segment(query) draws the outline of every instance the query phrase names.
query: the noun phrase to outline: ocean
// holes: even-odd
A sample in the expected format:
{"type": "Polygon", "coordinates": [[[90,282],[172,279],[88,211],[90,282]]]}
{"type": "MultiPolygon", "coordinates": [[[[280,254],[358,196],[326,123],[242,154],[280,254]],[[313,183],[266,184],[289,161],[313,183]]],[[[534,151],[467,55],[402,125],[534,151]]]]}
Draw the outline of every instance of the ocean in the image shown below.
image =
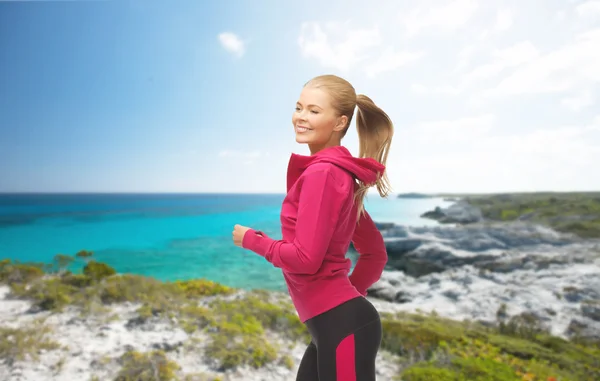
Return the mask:
{"type": "MultiPolygon", "coordinates": [[[[108,263],[121,273],[131,273],[149,276],[162,280],[205,278],[234,287],[285,290],[282,273],[255,253],[235,246],[231,237],[234,224],[249,226],[263,231],[274,239],[281,239],[279,214],[284,194],[20,194],[0,194],[0,259],[8,258],[21,261],[50,262],[56,254],[73,255],[81,250],[91,250],[96,260],[108,263]]],[[[401,199],[394,197],[382,199],[375,193],[367,197],[365,206],[375,221],[412,225],[431,225],[437,222],[418,217],[424,212],[449,203],[439,199],[401,199]]]]}

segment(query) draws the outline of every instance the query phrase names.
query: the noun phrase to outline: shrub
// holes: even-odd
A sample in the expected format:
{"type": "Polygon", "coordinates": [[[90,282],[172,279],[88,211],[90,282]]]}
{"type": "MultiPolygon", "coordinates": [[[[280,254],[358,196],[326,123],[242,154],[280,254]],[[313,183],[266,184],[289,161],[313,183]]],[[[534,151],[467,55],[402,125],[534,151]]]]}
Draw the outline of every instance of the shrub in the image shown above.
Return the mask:
{"type": "Polygon", "coordinates": [[[88,276],[94,281],[98,281],[102,279],[116,274],[116,270],[110,266],[106,264],[101,262],[97,262],[92,260],[87,263],[83,270],[83,273],[88,276]]]}
{"type": "Polygon", "coordinates": [[[231,294],[236,291],[234,289],[220,284],[215,282],[204,279],[194,279],[196,280],[176,281],[175,284],[178,288],[179,287],[188,298],[196,298],[205,296],[224,295],[231,294]]]}
{"type": "MultiPolygon", "coordinates": [[[[235,368],[241,365],[247,365],[258,368],[278,360],[278,348],[269,343],[265,335],[267,329],[285,334],[289,338],[293,339],[306,338],[308,332],[302,331],[303,326],[297,316],[292,313],[288,306],[283,306],[264,302],[254,295],[247,295],[232,301],[214,300],[210,305],[211,316],[204,321],[209,322],[210,330],[210,341],[205,350],[207,357],[216,361],[218,368],[222,370],[235,368]]],[[[279,358],[283,363],[289,365],[285,358],[279,358]]]]}
{"type": "Polygon", "coordinates": [[[461,337],[464,329],[460,324],[447,322],[434,317],[424,317],[404,315],[397,315],[398,318],[392,320],[388,318],[382,320],[383,332],[382,347],[391,352],[413,360],[419,359],[423,360],[429,358],[443,342],[457,340],[461,337]]]}
{"type": "Polygon", "coordinates": [[[255,368],[259,368],[277,359],[277,348],[271,345],[262,333],[262,327],[255,321],[247,324],[233,323],[221,323],[216,327],[216,331],[211,334],[211,340],[205,350],[208,357],[216,362],[219,370],[226,370],[238,367],[242,365],[248,365],[255,368]]]}
{"type": "Polygon", "coordinates": [[[209,305],[216,313],[230,317],[234,314],[239,314],[256,318],[264,327],[273,331],[284,333],[289,339],[296,340],[301,340],[307,344],[310,340],[310,335],[294,311],[292,306],[288,304],[277,304],[266,302],[254,295],[251,294],[244,297],[231,301],[216,300],[209,305]]]}
{"type": "Polygon", "coordinates": [[[135,351],[129,351],[122,355],[118,361],[123,365],[114,381],[169,381],[176,380],[176,373],[180,368],[178,364],[168,359],[163,351],[158,350],[147,353],[142,353],[135,351]]]}
{"type": "Polygon", "coordinates": [[[492,195],[470,196],[466,198],[467,202],[480,208],[485,218],[493,220],[501,220],[506,221],[514,220],[525,214],[529,215],[531,221],[548,225],[559,231],[573,234],[586,238],[600,238],[600,198],[597,193],[582,193],[564,193],[558,194],[538,193],[503,195],[492,195]]]}
{"type": "Polygon", "coordinates": [[[29,285],[29,287],[24,287],[21,285],[11,285],[12,294],[18,297],[25,298],[32,300],[33,305],[45,310],[61,311],[66,306],[75,302],[78,292],[78,288],[62,282],[61,278],[48,278],[44,279],[39,279],[29,285]]]}
{"type": "Polygon", "coordinates": [[[17,361],[34,360],[38,360],[40,350],[52,350],[60,348],[59,344],[49,338],[50,328],[42,324],[34,324],[27,327],[18,328],[0,327],[0,358],[3,359],[10,365],[17,361]]]}
{"type": "Polygon", "coordinates": [[[67,271],[67,269],[71,263],[75,260],[75,258],[69,255],[57,254],[54,258],[54,271],[59,273],[60,274],[61,274],[67,271]]]}
{"type": "Polygon", "coordinates": [[[15,284],[23,284],[28,283],[43,276],[48,267],[44,264],[32,263],[11,262],[10,259],[5,259],[0,262],[0,283],[15,284]]]}
{"type": "Polygon", "coordinates": [[[500,381],[523,380],[541,380],[545,381],[549,379],[578,381],[600,379],[600,350],[594,346],[586,346],[551,336],[546,333],[531,334],[528,330],[511,330],[510,335],[502,334],[500,328],[489,328],[466,322],[457,322],[430,316],[417,316],[406,314],[383,318],[384,333],[383,348],[401,356],[405,368],[400,376],[404,381],[441,380],[465,381],[470,380],[496,380],[500,381]],[[518,337],[520,332],[524,333],[524,337],[518,337]]]}
{"type": "Polygon", "coordinates": [[[434,363],[424,363],[413,366],[405,370],[402,375],[403,381],[428,381],[432,380],[451,381],[520,381],[522,380],[510,366],[491,359],[481,358],[458,358],[453,360],[449,367],[441,367],[434,363]]]}

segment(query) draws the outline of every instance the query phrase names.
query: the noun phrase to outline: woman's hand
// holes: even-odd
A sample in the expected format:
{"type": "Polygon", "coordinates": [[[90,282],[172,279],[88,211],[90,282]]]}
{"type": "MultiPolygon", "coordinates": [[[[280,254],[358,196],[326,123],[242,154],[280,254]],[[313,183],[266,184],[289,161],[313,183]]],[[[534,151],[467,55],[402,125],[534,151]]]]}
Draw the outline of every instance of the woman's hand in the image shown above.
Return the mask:
{"type": "Polygon", "coordinates": [[[233,241],[236,246],[242,247],[242,243],[245,233],[251,228],[236,224],[233,231],[232,235],[233,237],[233,241]]]}

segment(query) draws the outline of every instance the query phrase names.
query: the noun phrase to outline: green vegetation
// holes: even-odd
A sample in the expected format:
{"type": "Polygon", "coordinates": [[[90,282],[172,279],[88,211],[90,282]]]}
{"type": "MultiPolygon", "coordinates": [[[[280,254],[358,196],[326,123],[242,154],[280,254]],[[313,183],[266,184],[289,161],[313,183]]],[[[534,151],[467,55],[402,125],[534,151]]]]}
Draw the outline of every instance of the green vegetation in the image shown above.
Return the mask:
{"type": "Polygon", "coordinates": [[[562,193],[548,193],[526,193],[479,195],[469,195],[462,197],[469,203],[480,208],[485,218],[498,221],[510,221],[521,219],[544,224],[552,227],[558,231],[572,233],[584,238],[600,238],[600,192],[562,193]]]}
{"type": "MultiPolygon", "coordinates": [[[[213,328],[210,334],[211,340],[206,350],[208,356],[216,360],[221,370],[230,369],[245,364],[258,368],[277,360],[278,347],[272,345],[265,334],[267,330],[281,333],[290,340],[303,340],[307,345],[310,337],[290,305],[278,305],[266,302],[257,296],[252,294],[233,301],[216,300],[209,305],[212,317],[208,325],[213,328]]],[[[281,361],[291,367],[290,358],[282,358],[281,361]]]]}
{"type": "MultiPolygon", "coordinates": [[[[268,331],[282,332],[288,340],[308,339],[308,334],[289,303],[268,303],[263,291],[248,292],[243,295],[235,295],[236,290],[214,282],[202,279],[184,281],[162,282],[152,278],[129,274],[119,274],[107,264],[94,261],[90,252],[86,252],[86,261],[81,273],[77,274],[65,270],[55,271],[46,265],[15,263],[5,259],[0,264],[0,281],[10,286],[12,296],[30,300],[38,309],[59,312],[69,306],[79,307],[83,315],[105,311],[111,305],[124,302],[140,303],[136,323],[141,324],[153,318],[163,318],[172,319],[188,333],[198,332],[207,336],[203,349],[209,360],[214,362],[216,368],[221,371],[247,365],[258,368],[278,360],[291,367],[289,357],[280,357],[278,347],[268,340],[268,331]],[[47,276],[43,269],[47,269],[51,276],[47,276]]],[[[144,379],[145,375],[136,373],[138,368],[132,361],[147,361],[132,353],[127,371],[120,376],[119,380],[144,379]]],[[[75,260],[62,256],[61,263],[71,263],[75,260]]],[[[157,353],[151,358],[156,360],[157,353]]]]}
{"type": "Polygon", "coordinates": [[[0,326],[0,359],[4,360],[7,364],[11,364],[17,361],[39,360],[39,350],[52,350],[60,348],[59,344],[49,338],[50,330],[48,326],[44,325],[43,321],[37,321],[29,324],[29,326],[18,329],[0,326]]]}
{"type": "Polygon", "coordinates": [[[170,381],[176,379],[176,373],[180,368],[178,364],[168,359],[164,352],[159,350],[148,353],[140,353],[136,351],[129,351],[122,355],[119,360],[122,367],[114,381],[170,381]]]}
{"type": "Polygon", "coordinates": [[[14,296],[32,300],[35,306],[43,310],[61,311],[64,307],[72,305],[83,308],[83,312],[94,312],[94,305],[107,305],[124,302],[143,302],[145,311],[168,312],[172,306],[180,306],[204,296],[231,294],[236,290],[204,279],[169,282],[161,282],[153,278],[127,274],[119,275],[107,264],[88,259],[80,274],[64,271],[55,272],[47,271],[48,265],[33,263],[24,264],[6,259],[0,262],[0,282],[8,284],[14,296]]]}
{"type": "MultiPolygon", "coordinates": [[[[6,260],[0,262],[0,281],[9,285],[13,296],[29,299],[40,309],[58,311],[67,306],[79,307],[83,314],[107,308],[112,304],[127,301],[140,304],[135,324],[143,324],[154,319],[168,319],[190,334],[189,342],[183,345],[188,350],[202,352],[217,373],[244,365],[257,368],[270,364],[281,364],[291,369],[295,365],[290,357],[281,353],[280,345],[290,345],[299,340],[303,345],[309,341],[309,334],[298,319],[290,303],[273,301],[272,294],[263,291],[243,292],[203,279],[186,281],[163,282],[147,277],[125,274],[116,274],[110,266],[93,260],[90,253],[80,274],[64,269],[79,259],[61,258],[61,266],[52,266],[50,274],[43,271],[45,265],[16,263],[6,260]]],[[[440,380],[452,381],[483,380],[512,381],[583,381],[600,379],[600,344],[578,340],[568,341],[549,335],[532,315],[523,314],[506,320],[506,305],[497,311],[498,324],[494,327],[445,319],[433,314],[382,314],[383,332],[382,348],[396,356],[402,369],[397,379],[408,381],[440,380]]],[[[218,380],[218,376],[186,373],[169,356],[169,352],[155,351],[144,353],[130,351],[113,360],[121,365],[114,381],[139,380],[218,380]]],[[[0,328],[0,358],[19,360],[34,357],[40,348],[51,349],[57,347],[47,336],[48,330],[39,328],[15,330],[0,328]]]]}
{"type": "Polygon", "coordinates": [[[540,329],[537,321],[518,316],[496,327],[486,327],[470,322],[457,322],[435,316],[429,316],[406,314],[398,314],[393,316],[387,316],[384,321],[384,336],[382,347],[400,356],[405,366],[401,376],[404,381],[415,381],[436,380],[459,381],[475,380],[482,381],[510,381],[525,380],[530,381],[595,380],[600,379],[600,346],[596,343],[578,343],[554,337],[540,329]]]}
{"type": "Polygon", "coordinates": [[[183,381],[223,381],[223,379],[219,376],[212,375],[201,373],[197,374],[190,374],[186,375],[183,379],[183,381]]]}

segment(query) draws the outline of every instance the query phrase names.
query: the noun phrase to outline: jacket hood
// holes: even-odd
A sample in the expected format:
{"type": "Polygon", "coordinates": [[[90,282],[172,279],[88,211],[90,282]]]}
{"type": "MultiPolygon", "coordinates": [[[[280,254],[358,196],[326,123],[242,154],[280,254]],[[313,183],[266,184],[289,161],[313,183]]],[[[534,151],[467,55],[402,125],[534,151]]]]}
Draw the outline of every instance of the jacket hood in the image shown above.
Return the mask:
{"type": "Polygon", "coordinates": [[[309,156],[292,153],[288,166],[287,185],[288,190],[290,189],[306,168],[313,164],[320,163],[331,163],[351,173],[355,178],[368,185],[374,184],[379,177],[385,171],[385,166],[374,159],[370,158],[357,158],[352,156],[348,149],[342,146],[335,146],[321,150],[317,154],[309,156]]]}

